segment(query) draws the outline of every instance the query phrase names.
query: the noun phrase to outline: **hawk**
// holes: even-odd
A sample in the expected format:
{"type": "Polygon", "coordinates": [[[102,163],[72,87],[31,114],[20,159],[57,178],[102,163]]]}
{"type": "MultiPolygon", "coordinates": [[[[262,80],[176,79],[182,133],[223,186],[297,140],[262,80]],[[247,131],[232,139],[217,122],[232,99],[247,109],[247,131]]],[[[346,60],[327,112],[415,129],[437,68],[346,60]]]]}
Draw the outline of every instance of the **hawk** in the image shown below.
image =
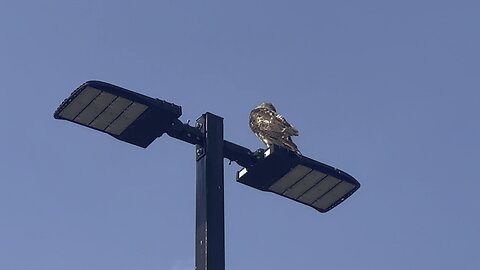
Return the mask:
{"type": "Polygon", "coordinates": [[[249,125],[254,134],[264,143],[269,147],[275,145],[285,148],[301,156],[301,154],[296,145],[292,140],[291,136],[298,136],[299,133],[297,129],[290,125],[283,116],[277,113],[275,107],[270,103],[263,102],[251,111],[250,114],[249,125]]]}

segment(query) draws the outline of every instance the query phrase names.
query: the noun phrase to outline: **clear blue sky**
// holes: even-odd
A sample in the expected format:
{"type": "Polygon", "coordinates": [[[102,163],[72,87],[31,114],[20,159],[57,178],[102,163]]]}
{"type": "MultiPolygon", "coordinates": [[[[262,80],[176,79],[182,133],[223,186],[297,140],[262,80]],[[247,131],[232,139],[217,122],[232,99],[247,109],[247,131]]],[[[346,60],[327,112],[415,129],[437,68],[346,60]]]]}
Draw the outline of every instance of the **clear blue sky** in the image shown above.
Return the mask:
{"type": "Polygon", "coordinates": [[[480,269],[479,139],[480,87],[480,3],[476,1],[312,1],[250,1],[10,1],[0,1],[0,89],[3,102],[0,110],[0,270],[104,270],[194,269],[195,170],[194,147],[165,136],[157,140],[146,150],[118,141],[107,135],[66,122],[52,119],[54,110],[79,84],[92,79],[102,80],[181,105],[184,113],[182,121],[193,120],[208,110],[225,118],[225,138],[255,150],[263,146],[248,128],[248,112],[261,101],[271,101],[302,134],[296,141],[305,155],[346,171],[362,182],[361,190],[327,215],[270,193],[263,193],[235,182],[238,165],[225,163],[226,265],[228,270],[264,269],[394,269],[480,269]]]}

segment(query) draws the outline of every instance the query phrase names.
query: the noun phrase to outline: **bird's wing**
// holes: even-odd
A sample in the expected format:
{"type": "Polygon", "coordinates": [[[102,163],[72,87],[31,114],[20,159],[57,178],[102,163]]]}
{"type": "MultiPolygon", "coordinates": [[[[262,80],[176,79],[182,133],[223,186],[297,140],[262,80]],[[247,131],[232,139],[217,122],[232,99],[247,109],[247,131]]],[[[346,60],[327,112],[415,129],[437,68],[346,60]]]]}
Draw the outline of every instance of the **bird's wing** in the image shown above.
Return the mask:
{"type": "Polygon", "coordinates": [[[286,119],[281,115],[280,114],[276,114],[275,119],[271,122],[277,122],[279,128],[281,128],[281,132],[289,136],[298,136],[299,134],[298,130],[288,123],[286,119]]]}

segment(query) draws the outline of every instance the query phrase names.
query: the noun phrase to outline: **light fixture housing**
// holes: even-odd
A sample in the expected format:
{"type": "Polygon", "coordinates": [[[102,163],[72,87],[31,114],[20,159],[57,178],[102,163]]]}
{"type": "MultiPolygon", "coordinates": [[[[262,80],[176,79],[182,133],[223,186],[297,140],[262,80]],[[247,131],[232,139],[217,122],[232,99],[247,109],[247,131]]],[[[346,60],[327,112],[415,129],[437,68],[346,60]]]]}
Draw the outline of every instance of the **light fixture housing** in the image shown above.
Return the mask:
{"type": "Polygon", "coordinates": [[[145,148],[158,137],[167,132],[173,122],[181,116],[182,111],[180,106],[161,100],[152,98],[105,82],[97,81],[88,81],[76,89],[58,108],[53,115],[57,119],[61,119],[76,123],[108,134],[120,140],[145,148]]]}
{"type": "Polygon", "coordinates": [[[342,202],[350,196],[360,187],[360,183],[354,178],[345,172],[309,158],[301,156],[280,147],[274,146],[267,149],[255,165],[250,167],[241,169],[237,174],[237,182],[239,182],[263,191],[272,192],[300,203],[310,206],[323,213],[327,212],[342,202]]]}

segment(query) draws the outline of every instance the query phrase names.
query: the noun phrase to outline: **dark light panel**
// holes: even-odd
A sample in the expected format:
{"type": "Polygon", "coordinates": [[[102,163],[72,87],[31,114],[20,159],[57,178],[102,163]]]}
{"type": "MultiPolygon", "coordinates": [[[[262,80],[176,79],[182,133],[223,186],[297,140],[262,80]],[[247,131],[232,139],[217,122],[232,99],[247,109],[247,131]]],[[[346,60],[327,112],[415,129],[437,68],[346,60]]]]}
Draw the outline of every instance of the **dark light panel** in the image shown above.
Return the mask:
{"type": "Polygon", "coordinates": [[[181,107],[171,103],[161,100],[152,98],[111,84],[99,81],[88,81],[76,89],[59,107],[54,113],[54,117],[72,122],[106,133],[120,140],[145,148],[158,137],[167,131],[174,120],[178,119],[182,115],[181,107]]]}
{"type": "Polygon", "coordinates": [[[237,181],[263,191],[272,192],[282,196],[309,206],[323,213],[329,211],[349,197],[360,187],[360,183],[353,177],[342,171],[322,163],[303,156],[300,156],[279,147],[273,147],[266,150],[263,157],[253,166],[240,170],[237,175],[237,181]]]}

